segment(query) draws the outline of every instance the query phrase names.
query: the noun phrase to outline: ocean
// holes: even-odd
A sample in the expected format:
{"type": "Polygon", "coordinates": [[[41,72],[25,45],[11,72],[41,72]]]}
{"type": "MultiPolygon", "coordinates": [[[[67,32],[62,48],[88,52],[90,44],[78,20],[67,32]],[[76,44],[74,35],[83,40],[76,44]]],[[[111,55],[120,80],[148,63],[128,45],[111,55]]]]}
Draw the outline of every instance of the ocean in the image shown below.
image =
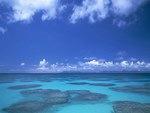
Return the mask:
{"type": "Polygon", "coordinates": [[[12,73],[6,74],[1,73],[0,76],[0,113],[150,113],[150,74],[148,73],[88,73],[74,73],[52,74],[27,74],[29,73],[16,74],[12,73]]]}

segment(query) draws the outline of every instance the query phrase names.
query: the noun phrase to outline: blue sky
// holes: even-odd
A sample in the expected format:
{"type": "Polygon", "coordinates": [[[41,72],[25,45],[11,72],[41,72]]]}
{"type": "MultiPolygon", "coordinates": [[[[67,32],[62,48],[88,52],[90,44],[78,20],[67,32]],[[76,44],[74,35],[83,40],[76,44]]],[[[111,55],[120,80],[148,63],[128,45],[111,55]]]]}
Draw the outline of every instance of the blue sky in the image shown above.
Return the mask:
{"type": "Polygon", "coordinates": [[[27,0],[0,0],[0,72],[64,72],[69,71],[90,72],[113,71],[150,71],[150,12],[149,14],[150,4],[149,0],[78,0],[33,0],[35,1],[27,0]]]}

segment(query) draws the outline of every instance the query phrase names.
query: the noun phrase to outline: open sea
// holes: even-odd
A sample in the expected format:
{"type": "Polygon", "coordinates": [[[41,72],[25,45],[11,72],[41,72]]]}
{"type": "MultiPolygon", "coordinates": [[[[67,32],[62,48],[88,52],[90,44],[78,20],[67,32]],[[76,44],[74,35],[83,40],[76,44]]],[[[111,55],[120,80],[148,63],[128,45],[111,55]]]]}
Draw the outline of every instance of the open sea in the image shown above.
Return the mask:
{"type": "Polygon", "coordinates": [[[98,74],[87,73],[89,74],[75,73],[77,74],[67,73],[68,74],[62,73],[64,74],[0,74],[0,113],[150,113],[150,74],[146,73],[103,73],[98,74]]]}

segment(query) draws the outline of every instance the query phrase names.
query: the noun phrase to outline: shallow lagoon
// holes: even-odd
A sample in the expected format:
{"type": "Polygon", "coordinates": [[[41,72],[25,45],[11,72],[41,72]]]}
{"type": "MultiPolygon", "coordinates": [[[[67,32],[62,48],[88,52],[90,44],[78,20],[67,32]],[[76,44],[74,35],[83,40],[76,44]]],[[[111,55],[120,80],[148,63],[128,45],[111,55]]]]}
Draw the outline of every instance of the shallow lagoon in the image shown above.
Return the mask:
{"type": "MultiPolygon", "coordinates": [[[[135,86],[141,86],[145,85],[149,87],[149,88],[148,92],[150,89],[150,74],[133,74],[135,73],[127,74],[120,74],[122,73],[114,74],[116,73],[111,74],[105,73],[107,74],[0,74],[0,101],[1,99],[0,106],[0,113],[17,113],[19,112],[11,111],[4,111],[3,109],[8,107],[16,103],[29,101],[33,100],[37,100],[40,101],[40,98],[36,97],[38,95],[34,95],[26,96],[22,95],[21,92],[27,90],[46,89],[50,89],[59,90],[63,92],[65,92],[69,90],[87,90],[93,93],[95,93],[107,95],[107,98],[101,101],[97,100],[98,101],[85,101],[81,99],[83,101],[77,101],[69,99],[68,102],[61,104],[47,106],[42,109],[38,111],[35,112],[38,113],[113,113],[114,111],[114,102],[119,101],[128,101],[137,102],[142,104],[146,103],[150,103],[150,92],[143,93],[128,91],[121,91],[113,90],[110,88],[114,87],[135,86]],[[38,87],[25,88],[15,89],[10,89],[9,87],[15,86],[26,85],[33,85],[31,84],[36,84],[40,86],[38,87]],[[102,86],[90,85],[93,84],[114,84],[114,86],[102,86]],[[82,83],[87,83],[89,84],[70,84],[73,83],[82,83]]],[[[143,92],[143,89],[139,89],[142,90],[143,92]]]]}

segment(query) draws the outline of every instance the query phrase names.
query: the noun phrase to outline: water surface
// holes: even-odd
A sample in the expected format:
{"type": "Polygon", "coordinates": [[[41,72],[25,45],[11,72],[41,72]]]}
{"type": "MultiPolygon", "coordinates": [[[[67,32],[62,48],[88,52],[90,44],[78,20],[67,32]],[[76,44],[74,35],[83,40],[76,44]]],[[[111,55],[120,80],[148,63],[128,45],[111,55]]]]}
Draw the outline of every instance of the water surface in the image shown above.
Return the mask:
{"type": "Polygon", "coordinates": [[[129,85],[134,86],[141,86],[145,85],[145,84],[150,86],[150,74],[142,74],[144,73],[136,74],[133,73],[129,74],[123,74],[119,73],[117,74],[113,73],[111,74],[105,73],[107,74],[0,74],[0,113],[6,113],[8,112],[2,110],[2,109],[7,108],[12,105],[19,102],[34,100],[40,100],[40,98],[36,98],[36,95],[32,96],[23,96],[20,92],[25,90],[44,89],[57,89],[61,91],[65,92],[69,90],[87,90],[93,93],[98,93],[107,95],[107,99],[106,99],[102,101],[93,102],[87,101],[82,101],[76,102],[78,101],[69,100],[69,102],[62,104],[50,106],[46,107],[38,112],[39,113],[112,113],[113,111],[113,102],[120,101],[130,101],[142,103],[150,103],[149,93],[144,93],[125,91],[120,91],[112,90],[111,87],[121,87],[129,85]],[[38,84],[42,86],[30,88],[12,89],[8,87],[23,85],[30,85],[33,84],[38,84]],[[114,84],[114,86],[101,86],[89,85],[92,84],[114,84]],[[72,83],[82,83],[80,82],[85,83],[89,83],[89,84],[69,84],[72,83]]]}

